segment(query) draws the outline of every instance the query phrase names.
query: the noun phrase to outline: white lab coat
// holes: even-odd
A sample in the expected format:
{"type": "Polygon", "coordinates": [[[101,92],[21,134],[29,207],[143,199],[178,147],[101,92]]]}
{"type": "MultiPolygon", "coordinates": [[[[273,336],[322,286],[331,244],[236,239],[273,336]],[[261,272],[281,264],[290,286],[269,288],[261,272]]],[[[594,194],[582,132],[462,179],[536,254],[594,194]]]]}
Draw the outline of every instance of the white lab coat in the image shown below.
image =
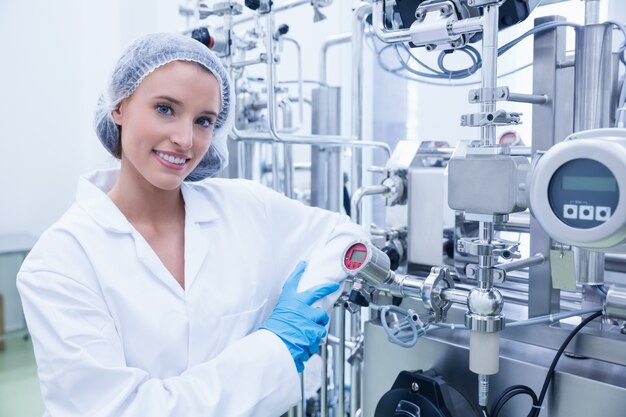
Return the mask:
{"type": "MultiPolygon", "coordinates": [[[[151,417],[234,416],[277,417],[300,399],[299,378],[292,358],[283,342],[272,332],[257,329],[273,310],[285,280],[300,260],[310,261],[300,285],[300,290],[325,282],[342,280],[341,252],[351,241],[366,238],[362,229],[340,215],[302,205],[256,183],[243,180],[211,179],[198,183],[183,183],[182,191],[185,202],[185,288],[180,287],[150,247],[106,195],[119,175],[117,170],[98,172],[80,180],[76,202],[57,223],[44,233],[24,263],[18,275],[18,285],[33,342],[46,415],[52,417],[151,417]]],[[[335,300],[327,299],[322,307],[328,309],[335,300]]]]}

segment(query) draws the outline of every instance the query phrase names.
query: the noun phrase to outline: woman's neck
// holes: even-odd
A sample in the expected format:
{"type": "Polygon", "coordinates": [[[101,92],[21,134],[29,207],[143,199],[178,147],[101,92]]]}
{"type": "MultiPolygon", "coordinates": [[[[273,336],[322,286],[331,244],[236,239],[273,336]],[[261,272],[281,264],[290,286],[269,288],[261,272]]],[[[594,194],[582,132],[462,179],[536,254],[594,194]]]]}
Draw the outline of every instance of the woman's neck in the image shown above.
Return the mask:
{"type": "Polygon", "coordinates": [[[111,199],[125,216],[133,225],[149,223],[154,225],[165,224],[184,218],[184,202],[180,187],[172,190],[165,190],[155,187],[137,172],[132,173],[122,166],[118,180],[108,194],[111,199]]]}

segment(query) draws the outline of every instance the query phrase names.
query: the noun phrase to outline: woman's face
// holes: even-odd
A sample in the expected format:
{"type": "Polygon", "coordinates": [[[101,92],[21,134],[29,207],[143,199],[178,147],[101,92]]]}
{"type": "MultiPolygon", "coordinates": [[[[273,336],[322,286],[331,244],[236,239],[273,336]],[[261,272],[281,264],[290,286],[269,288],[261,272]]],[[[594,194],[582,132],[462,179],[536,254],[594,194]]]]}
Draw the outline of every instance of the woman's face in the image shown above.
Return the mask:
{"type": "Polygon", "coordinates": [[[139,181],[146,181],[154,187],[165,190],[175,190],[198,164],[209,149],[215,124],[220,108],[221,100],[220,87],[216,77],[194,62],[174,61],[159,68],[145,78],[130,97],[122,101],[120,105],[112,114],[115,123],[121,126],[122,160],[122,174],[131,175],[139,181]]]}

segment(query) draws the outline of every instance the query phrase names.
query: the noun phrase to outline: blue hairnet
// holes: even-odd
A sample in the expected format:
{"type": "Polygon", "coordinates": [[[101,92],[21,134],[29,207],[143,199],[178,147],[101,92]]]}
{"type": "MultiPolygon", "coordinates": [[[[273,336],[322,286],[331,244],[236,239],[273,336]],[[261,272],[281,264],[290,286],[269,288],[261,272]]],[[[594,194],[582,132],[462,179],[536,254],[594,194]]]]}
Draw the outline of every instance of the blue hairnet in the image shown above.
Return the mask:
{"type": "Polygon", "coordinates": [[[143,79],[159,67],[174,61],[188,61],[200,64],[213,74],[219,82],[221,93],[221,107],[215,123],[211,145],[208,151],[199,164],[187,177],[187,181],[198,181],[214,175],[228,165],[227,136],[233,124],[234,116],[234,105],[229,77],[218,57],[203,44],[189,37],[171,33],[157,33],[144,36],[134,41],[123,53],[116,65],[107,88],[99,98],[96,110],[94,123],[97,136],[108,151],[113,155],[115,149],[119,149],[120,141],[119,130],[110,113],[126,98],[131,96],[143,79]]]}

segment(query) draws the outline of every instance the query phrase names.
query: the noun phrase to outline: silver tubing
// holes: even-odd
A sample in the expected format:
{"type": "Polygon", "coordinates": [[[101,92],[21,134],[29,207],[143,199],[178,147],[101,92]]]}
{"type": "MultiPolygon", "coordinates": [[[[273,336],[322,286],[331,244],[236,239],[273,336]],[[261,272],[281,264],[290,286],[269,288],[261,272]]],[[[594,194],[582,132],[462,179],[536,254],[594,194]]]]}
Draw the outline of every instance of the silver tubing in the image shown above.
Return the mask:
{"type": "MultiPolygon", "coordinates": [[[[481,86],[484,91],[488,90],[491,91],[497,87],[497,62],[499,7],[498,5],[490,5],[483,8],[483,15],[484,23],[483,28],[482,67],[481,86]]],[[[495,125],[481,127],[481,141],[483,145],[490,146],[496,144],[496,129],[495,125]]],[[[486,113],[493,113],[496,109],[496,100],[488,100],[481,103],[481,112],[486,113]]]]}
{"type": "MultiPolygon", "coordinates": [[[[357,358],[351,362],[351,380],[350,403],[350,416],[355,416],[357,412],[361,407],[362,374],[362,361],[357,358]]],[[[362,334],[361,309],[351,315],[351,337],[353,341],[359,340],[361,338],[362,334]]]]}
{"type": "Polygon", "coordinates": [[[372,15],[373,13],[372,21],[372,25],[374,29],[374,32],[380,40],[386,43],[390,43],[407,42],[411,41],[411,33],[409,29],[397,30],[390,31],[385,28],[384,21],[384,16],[383,4],[381,0],[376,0],[373,4],[372,15]]]}
{"type": "MultiPolygon", "coordinates": [[[[338,346],[341,342],[340,338],[336,336],[329,334],[327,337],[327,342],[329,345],[338,346]]],[[[345,347],[349,349],[353,349],[356,347],[356,343],[349,341],[344,341],[344,343],[345,347]]]]}
{"type": "Polygon", "coordinates": [[[335,417],[343,417],[346,415],[345,400],[345,365],[346,361],[345,354],[346,343],[345,312],[346,310],[342,307],[340,307],[338,316],[339,320],[338,326],[339,340],[339,344],[335,350],[336,355],[336,367],[335,371],[337,375],[337,407],[335,417]]]}
{"type": "Polygon", "coordinates": [[[372,185],[359,188],[353,194],[351,200],[351,217],[354,223],[361,224],[362,220],[361,211],[361,202],[363,197],[373,195],[379,195],[384,194],[390,191],[389,187],[382,185],[372,185]]]}
{"type": "Polygon", "coordinates": [[[445,288],[440,291],[439,295],[443,301],[452,302],[458,304],[467,304],[467,299],[469,292],[468,290],[459,289],[455,288],[445,288]]]}
{"type": "Polygon", "coordinates": [[[292,145],[284,144],[283,147],[283,159],[284,183],[285,195],[290,198],[294,198],[293,169],[293,152],[292,145]]]}
{"type": "Polygon", "coordinates": [[[601,252],[592,251],[576,247],[573,248],[576,262],[576,279],[577,283],[585,285],[600,285],[604,284],[605,254],[601,252]]]}
{"type": "Polygon", "coordinates": [[[582,26],[576,29],[574,111],[574,132],[591,129],[612,127],[612,118],[614,110],[612,100],[613,92],[616,87],[616,75],[613,69],[615,60],[612,54],[612,24],[598,24],[589,26],[582,26]]]}
{"type": "Polygon", "coordinates": [[[533,104],[546,104],[548,101],[548,96],[544,94],[539,95],[527,94],[513,93],[509,93],[507,101],[512,102],[526,103],[533,104]]]}
{"type": "MultiPolygon", "coordinates": [[[[499,3],[483,7],[482,44],[482,54],[481,88],[485,91],[495,91],[497,83],[498,32],[499,14],[499,3]]],[[[487,255],[479,255],[478,282],[481,289],[491,290],[493,283],[493,258],[490,250],[487,255]]],[[[478,374],[478,404],[486,408],[488,402],[489,390],[489,379],[488,375],[478,374]]],[[[488,125],[480,128],[480,137],[482,146],[493,146],[496,142],[496,125],[488,125]]],[[[494,234],[494,223],[479,221],[479,237],[486,245],[490,245],[494,234]]],[[[481,102],[480,110],[484,113],[493,113],[496,109],[496,101],[492,98],[481,102]]],[[[469,302],[467,306],[471,309],[469,302]]]]}
{"type": "Polygon", "coordinates": [[[299,374],[300,378],[301,394],[301,400],[296,407],[297,415],[299,417],[305,417],[306,415],[306,406],[305,387],[304,372],[303,372],[299,374]]]}
{"type": "MultiPolygon", "coordinates": [[[[291,145],[286,144],[282,144],[282,161],[283,175],[282,190],[285,196],[293,199],[293,154],[291,145]]],[[[291,101],[287,98],[285,98],[278,104],[283,113],[283,130],[288,130],[292,129],[293,121],[292,123],[291,101]]]]}
{"type": "Polygon", "coordinates": [[[265,132],[253,131],[241,131],[234,126],[229,135],[231,140],[246,142],[262,142],[266,143],[281,142],[292,144],[311,145],[321,145],[331,147],[342,147],[355,148],[360,147],[377,149],[383,151],[388,160],[391,154],[391,149],[389,145],[383,142],[371,141],[359,141],[344,137],[328,135],[296,136],[292,135],[288,137],[277,136],[280,138],[278,139],[265,132]]]}
{"type": "Polygon", "coordinates": [[[271,150],[272,154],[272,188],[276,191],[281,193],[282,189],[280,182],[280,149],[278,146],[274,145],[271,150]]]}
{"type": "Polygon", "coordinates": [[[320,398],[320,417],[328,417],[328,376],[328,346],[327,341],[325,338],[320,345],[321,352],[322,366],[322,370],[320,398]]]}
{"type": "MultiPolygon", "coordinates": [[[[293,119],[291,107],[291,100],[285,96],[278,104],[278,106],[281,110],[283,118],[281,132],[290,132],[294,130],[293,125],[293,119]]],[[[294,128],[298,130],[298,127],[294,128]]]]}
{"type": "MultiPolygon", "coordinates": [[[[308,4],[312,2],[309,0],[293,0],[289,1],[282,2],[280,5],[276,5],[272,8],[272,12],[275,13],[287,10],[293,8],[308,4]]],[[[254,20],[256,13],[252,14],[254,15],[244,17],[234,21],[234,25],[238,25],[254,20]]]]}
{"type": "MultiPolygon", "coordinates": [[[[365,28],[364,19],[372,12],[372,5],[361,1],[354,10],[353,14],[352,29],[352,87],[351,94],[352,98],[351,113],[351,135],[358,140],[362,140],[363,83],[363,45],[365,28]]],[[[352,194],[363,185],[363,153],[361,149],[357,148],[353,150],[351,170],[351,176],[350,180],[352,194]]]]}
{"type": "Polygon", "coordinates": [[[295,46],[297,54],[298,92],[298,101],[299,105],[298,112],[299,118],[298,125],[294,127],[292,126],[293,131],[296,131],[303,127],[304,113],[304,103],[303,80],[302,55],[301,47],[299,43],[294,39],[287,37],[283,37],[283,41],[291,43],[295,46]]]}
{"type": "MultiPolygon", "coordinates": [[[[321,136],[313,135],[296,135],[284,136],[279,133],[276,128],[276,101],[275,92],[276,80],[274,56],[274,41],[272,36],[266,36],[266,52],[268,57],[266,86],[267,84],[269,126],[268,133],[252,132],[241,132],[235,126],[231,132],[231,138],[235,140],[281,142],[293,144],[298,144],[355,147],[370,147],[383,149],[388,158],[391,154],[391,150],[388,144],[381,142],[365,142],[357,140],[359,138],[328,135],[321,136]]],[[[266,29],[267,33],[273,33],[274,25],[274,18],[273,13],[266,14],[266,29]]]]}
{"type": "Polygon", "coordinates": [[[489,390],[489,375],[478,374],[478,402],[481,407],[485,407],[487,406],[489,390]]]}
{"type": "Polygon", "coordinates": [[[243,68],[247,66],[255,65],[260,64],[265,62],[263,55],[260,55],[258,58],[254,59],[236,62],[233,62],[230,64],[231,68],[236,69],[243,68]]]}
{"type": "Polygon", "coordinates": [[[546,259],[544,255],[539,253],[527,258],[518,260],[510,262],[497,265],[497,268],[502,269],[508,272],[514,271],[534,266],[540,265],[544,263],[546,259]]]}
{"type": "Polygon", "coordinates": [[[331,47],[339,45],[350,42],[352,38],[352,33],[344,33],[327,37],[321,48],[320,53],[320,57],[319,78],[321,83],[327,84],[327,68],[328,52],[331,47]]]}
{"type": "Polygon", "coordinates": [[[618,287],[617,285],[612,285],[609,289],[607,293],[605,304],[605,309],[607,318],[613,320],[626,320],[626,288],[622,287],[618,287]]]}
{"type": "Polygon", "coordinates": [[[600,23],[600,0],[585,0],[585,25],[591,25],[600,23]]]}
{"type": "Polygon", "coordinates": [[[456,21],[451,24],[449,29],[450,35],[454,36],[459,35],[473,33],[483,31],[484,19],[481,15],[481,17],[475,17],[456,21]]]}

